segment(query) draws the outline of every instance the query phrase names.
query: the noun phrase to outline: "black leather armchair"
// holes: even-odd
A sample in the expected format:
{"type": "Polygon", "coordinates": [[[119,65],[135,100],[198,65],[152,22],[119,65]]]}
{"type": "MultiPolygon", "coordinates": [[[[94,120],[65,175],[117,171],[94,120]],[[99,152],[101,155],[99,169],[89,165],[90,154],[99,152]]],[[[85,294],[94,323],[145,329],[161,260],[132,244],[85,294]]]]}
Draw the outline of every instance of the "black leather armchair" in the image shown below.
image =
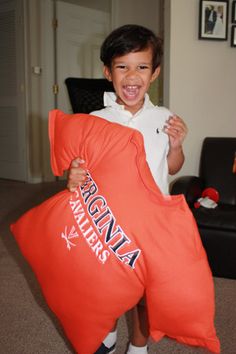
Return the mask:
{"type": "Polygon", "coordinates": [[[87,113],[104,108],[103,101],[103,95],[105,91],[113,92],[114,90],[113,86],[111,82],[104,78],[99,79],[95,78],[70,78],[65,79],[65,83],[67,88],[70,101],[72,107],[73,113],[87,113]]]}
{"type": "Polygon", "coordinates": [[[214,276],[236,279],[236,172],[234,167],[236,150],[236,138],[218,138],[208,137],[204,139],[201,153],[199,171],[199,176],[187,176],[181,177],[172,183],[171,194],[184,194],[196,220],[202,240],[208,256],[210,266],[214,276]],[[218,206],[214,209],[209,209],[202,207],[198,208],[194,208],[194,202],[200,197],[203,190],[209,187],[214,187],[219,193],[219,199],[218,206]]]}

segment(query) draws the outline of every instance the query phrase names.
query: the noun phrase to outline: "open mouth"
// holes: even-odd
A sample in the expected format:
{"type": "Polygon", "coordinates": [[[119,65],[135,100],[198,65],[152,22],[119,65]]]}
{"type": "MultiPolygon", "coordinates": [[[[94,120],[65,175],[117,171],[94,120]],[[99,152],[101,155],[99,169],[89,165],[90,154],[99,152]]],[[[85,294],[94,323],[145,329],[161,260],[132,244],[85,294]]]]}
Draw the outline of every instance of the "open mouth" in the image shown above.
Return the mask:
{"type": "Polygon", "coordinates": [[[124,86],[123,87],[123,93],[127,99],[136,99],[134,98],[138,97],[139,92],[140,88],[140,86],[136,85],[126,85],[124,86]]]}

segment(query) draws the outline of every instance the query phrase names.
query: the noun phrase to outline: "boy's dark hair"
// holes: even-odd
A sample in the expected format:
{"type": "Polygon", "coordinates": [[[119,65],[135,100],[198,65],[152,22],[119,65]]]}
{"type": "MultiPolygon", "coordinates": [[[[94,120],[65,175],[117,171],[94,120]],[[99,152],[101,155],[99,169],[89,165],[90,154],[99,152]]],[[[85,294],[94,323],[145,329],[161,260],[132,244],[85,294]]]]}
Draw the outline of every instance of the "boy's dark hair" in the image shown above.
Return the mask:
{"type": "Polygon", "coordinates": [[[136,52],[151,48],[153,54],[152,65],[153,73],[160,64],[163,53],[163,49],[162,45],[163,43],[162,39],[158,37],[150,30],[142,26],[133,24],[128,24],[120,27],[112,31],[104,41],[101,47],[100,58],[104,65],[111,68],[112,60],[117,57],[125,55],[131,52],[136,52]]]}

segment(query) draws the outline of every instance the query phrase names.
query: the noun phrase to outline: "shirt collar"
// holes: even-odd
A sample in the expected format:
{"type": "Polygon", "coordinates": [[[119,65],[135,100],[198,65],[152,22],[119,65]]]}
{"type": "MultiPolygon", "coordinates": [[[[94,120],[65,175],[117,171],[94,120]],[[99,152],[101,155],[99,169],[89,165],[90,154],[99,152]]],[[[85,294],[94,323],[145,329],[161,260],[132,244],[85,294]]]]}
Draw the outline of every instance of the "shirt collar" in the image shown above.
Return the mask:
{"type": "MultiPolygon", "coordinates": [[[[124,105],[121,105],[116,102],[117,96],[114,92],[104,92],[104,106],[106,107],[110,107],[120,110],[126,111],[124,107],[124,105]]],[[[154,107],[153,103],[151,102],[148,94],[146,92],[143,106],[134,116],[138,115],[139,113],[145,109],[154,107]]]]}

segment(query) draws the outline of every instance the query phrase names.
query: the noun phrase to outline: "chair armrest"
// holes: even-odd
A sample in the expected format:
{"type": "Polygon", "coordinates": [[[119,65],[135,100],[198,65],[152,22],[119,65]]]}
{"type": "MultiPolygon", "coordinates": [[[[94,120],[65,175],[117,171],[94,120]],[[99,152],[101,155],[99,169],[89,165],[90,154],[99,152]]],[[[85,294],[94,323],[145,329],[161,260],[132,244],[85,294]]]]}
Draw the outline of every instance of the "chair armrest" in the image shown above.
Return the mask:
{"type": "Polygon", "coordinates": [[[194,202],[199,198],[200,198],[202,193],[203,187],[203,181],[200,177],[192,176],[183,176],[178,178],[172,182],[171,187],[170,194],[174,195],[178,194],[182,194],[184,195],[187,202],[190,206],[193,206],[194,202]]]}

